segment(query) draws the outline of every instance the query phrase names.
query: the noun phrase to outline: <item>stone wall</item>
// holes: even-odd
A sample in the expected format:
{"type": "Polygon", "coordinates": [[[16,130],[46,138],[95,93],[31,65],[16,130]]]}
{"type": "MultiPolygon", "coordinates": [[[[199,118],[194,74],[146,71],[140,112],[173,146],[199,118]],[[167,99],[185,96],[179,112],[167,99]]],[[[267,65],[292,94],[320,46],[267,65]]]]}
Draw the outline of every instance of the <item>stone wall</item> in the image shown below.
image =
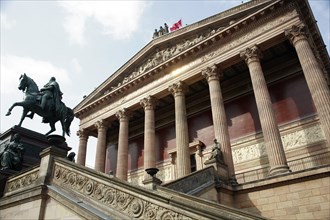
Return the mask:
{"type": "Polygon", "coordinates": [[[257,182],[244,185],[241,188],[234,197],[234,201],[237,208],[245,210],[272,219],[328,219],[330,216],[330,179],[329,175],[330,167],[325,167],[304,172],[301,172],[257,182]]]}
{"type": "Polygon", "coordinates": [[[41,199],[37,199],[37,200],[25,202],[26,203],[19,203],[18,201],[17,205],[3,209],[1,209],[0,215],[0,219],[39,219],[40,209],[42,201],[41,199]]]}
{"type": "Polygon", "coordinates": [[[51,198],[50,198],[46,201],[44,215],[43,219],[74,219],[76,220],[81,219],[85,219],[73,212],[62,204],[51,198]]]}

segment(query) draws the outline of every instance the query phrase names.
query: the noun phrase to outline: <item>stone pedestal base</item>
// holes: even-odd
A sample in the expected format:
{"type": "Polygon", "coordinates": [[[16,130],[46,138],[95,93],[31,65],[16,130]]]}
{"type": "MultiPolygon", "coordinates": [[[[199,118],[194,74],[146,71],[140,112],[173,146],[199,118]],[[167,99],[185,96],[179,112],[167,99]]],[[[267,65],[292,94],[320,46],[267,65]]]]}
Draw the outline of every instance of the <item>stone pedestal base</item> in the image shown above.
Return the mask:
{"type": "Polygon", "coordinates": [[[149,178],[142,181],[142,182],[146,188],[153,190],[156,190],[157,186],[161,184],[162,182],[161,180],[156,177],[151,177],[149,178]]]}
{"type": "Polygon", "coordinates": [[[235,183],[237,184],[236,180],[233,176],[233,178],[229,177],[228,172],[228,170],[227,165],[216,160],[216,158],[210,160],[208,160],[204,162],[205,166],[208,167],[213,166],[216,172],[216,174],[220,179],[222,181],[227,184],[231,185],[235,185],[235,183]]]}

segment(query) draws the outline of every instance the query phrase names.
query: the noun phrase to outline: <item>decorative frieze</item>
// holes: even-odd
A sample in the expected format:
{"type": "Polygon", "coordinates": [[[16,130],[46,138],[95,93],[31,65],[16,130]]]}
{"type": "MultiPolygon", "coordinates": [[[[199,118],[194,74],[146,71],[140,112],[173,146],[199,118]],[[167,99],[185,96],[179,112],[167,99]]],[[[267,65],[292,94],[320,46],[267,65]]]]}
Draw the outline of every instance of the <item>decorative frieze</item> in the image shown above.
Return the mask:
{"type": "Polygon", "coordinates": [[[169,209],[141,198],[141,196],[134,195],[113,187],[114,185],[110,183],[105,183],[98,180],[90,178],[88,175],[70,170],[58,164],[55,164],[53,176],[53,183],[54,183],[68,190],[81,195],[112,209],[113,209],[130,218],[149,219],[192,219],[187,216],[185,216],[178,212],[173,211],[169,209]]]}
{"type": "Polygon", "coordinates": [[[15,191],[26,187],[35,183],[39,176],[39,167],[36,168],[23,174],[8,180],[7,183],[6,189],[6,193],[15,191]]]}
{"type": "MultiPolygon", "coordinates": [[[[281,139],[285,150],[290,150],[315,144],[325,141],[325,138],[322,130],[319,123],[306,127],[301,127],[301,129],[297,130],[296,129],[288,133],[281,135],[281,139]]],[[[266,151],[265,147],[264,142],[259,142],[254,144],[237,148],[233,143],[233,159],[235,164],[244,162],[266,156],[266,151]]]]}

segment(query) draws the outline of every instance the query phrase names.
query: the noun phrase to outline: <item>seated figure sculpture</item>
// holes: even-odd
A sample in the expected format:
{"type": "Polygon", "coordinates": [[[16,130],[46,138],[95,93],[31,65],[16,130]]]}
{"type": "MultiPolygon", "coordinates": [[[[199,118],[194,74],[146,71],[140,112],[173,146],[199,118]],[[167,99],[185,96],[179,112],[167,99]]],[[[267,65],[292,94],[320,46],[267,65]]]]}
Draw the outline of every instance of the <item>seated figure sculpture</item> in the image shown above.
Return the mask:
{"type": "Polygon", "coordinates": [[[14,170],[20,170],[22,165],[22,159],[24,147],[20,140],[21,140],[21,138],[19,134],[15,134],[12,141],[5,145],[4,151],[1,154],[0,152],[1,170],[4,170],[9,169],[14,170]]]}
{"type": "Polygon", "coordinates": [[[213,146],[211,154],[209,158],[207,159],[210,160],[215,160],[215,161],[220,163],[224,163],[224,160],[223,155],[220,148],[220,143],[216,140],[218,139],[214,139],[214,146],[213,146]]]}

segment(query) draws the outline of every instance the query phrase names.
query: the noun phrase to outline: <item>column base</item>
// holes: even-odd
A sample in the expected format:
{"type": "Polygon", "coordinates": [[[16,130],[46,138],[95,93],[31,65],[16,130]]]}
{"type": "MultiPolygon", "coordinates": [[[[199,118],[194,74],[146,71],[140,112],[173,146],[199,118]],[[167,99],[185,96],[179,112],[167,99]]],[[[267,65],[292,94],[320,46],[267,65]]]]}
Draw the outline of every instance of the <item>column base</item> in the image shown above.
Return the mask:
{"type": "Polygon", "coordinates": [[[274,166],[270,168],[269,172],[269,176],[273,176],[275,175],[287,173],[291,172],[291,171],[287,165],[277,165],[279,166],[274,166]]]}

